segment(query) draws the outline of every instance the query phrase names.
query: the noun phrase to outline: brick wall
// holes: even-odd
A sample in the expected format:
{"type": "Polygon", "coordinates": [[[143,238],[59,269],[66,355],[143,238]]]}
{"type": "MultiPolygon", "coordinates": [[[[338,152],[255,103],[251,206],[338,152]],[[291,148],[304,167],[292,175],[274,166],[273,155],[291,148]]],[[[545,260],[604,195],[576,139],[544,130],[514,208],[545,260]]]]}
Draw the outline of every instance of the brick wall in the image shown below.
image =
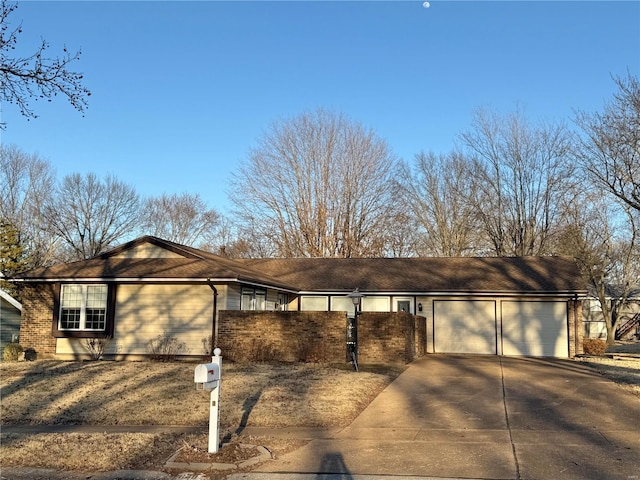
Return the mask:
{"type": "Polygon", "coordinates": [[[321,356],[320,361],[343,361],[345,357],[344,351],[346,318],[344,312],[303,312],[299,311],[281,312],[219,311],[218,320],[218,345],[222,350],[224,356],[237,361],[244,361],[253,359],[289,361],[299,361],[301,356],[321,356]]]}
{"type": "Polygon", "coordinates": [[[409,362],[416,358],[415,345],[415,327],[414,316],[405,312],[392,313],[382,312],[365,312],[358,317],[358,341],[359,361],[363,363],[383,363],[396,361],[409,362]]]}
{"type": "MultiPolygon", "coordinates": [[[[247,361],[264,356],[266,360],[297,361],[314,360],[340,363],[346,361],[346,312],[316,312],[306,311],[270,312],[220,311],[218,317],[218,346],[222,349],[224,357],[238,361],[247,361]]],[[[426,326],[420,327],[424,320],[407,313],[379,313],[365,312],[358,317],[359,362],[366,363],[408,362],[425,353],[426,326]]]]}
{"type": "Polygon", "coordinates": [[[55,354],[56,340],[52,335],[52,330],[54,294],[53,285],[47,284],[26,284],[21,288],[22,310],[22,315],[20,333],[20,344],[24,349],[33,348],[37,353],[38,358],[52,358],[55,354]]]}
{"type": "Polygon", "coordinates": [[[418,316],[414,316],[415,324],[415,353],[418,358],[427,354],[427,318],[422,316],[418,316]]]}
{"type": "Polygon", "coordinates": [[[569,357],[571,358],[584,353],[583,346],[584,333],[582,311],[582,300],[577,300],[573,301],[569,299],[568,303],[569,333],[569,357]]]}

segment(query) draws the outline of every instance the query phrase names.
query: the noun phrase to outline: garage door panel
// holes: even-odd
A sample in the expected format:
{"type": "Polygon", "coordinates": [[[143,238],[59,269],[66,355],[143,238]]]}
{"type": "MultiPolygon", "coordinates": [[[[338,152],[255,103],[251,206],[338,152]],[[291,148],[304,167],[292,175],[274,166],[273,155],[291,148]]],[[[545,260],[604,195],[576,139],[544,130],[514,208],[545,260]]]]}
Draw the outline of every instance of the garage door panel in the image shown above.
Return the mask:
{"type": "Polygon", "coordinates": [[[504,355],[515,355],[561,357],[568,357],[567,302],[503,301],[502,306],[502,346],[504,355]]]}
{"type": "Polygon", "coordinates": [[[434,301],[434,351],[438,353],[461,353],[496,354],[496,326],[495,301],[455,301],[434,301]]]}

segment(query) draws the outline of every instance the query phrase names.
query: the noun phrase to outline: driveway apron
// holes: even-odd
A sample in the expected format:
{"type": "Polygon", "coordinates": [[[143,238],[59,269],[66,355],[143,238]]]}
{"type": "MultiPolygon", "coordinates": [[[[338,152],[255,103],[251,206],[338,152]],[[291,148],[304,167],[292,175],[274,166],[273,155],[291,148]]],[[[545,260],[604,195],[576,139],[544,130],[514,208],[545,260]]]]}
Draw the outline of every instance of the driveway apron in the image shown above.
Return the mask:
{"type": "Polygon", "coordinates": [[[393,382],[351,423],[332,437],[314,440],[304,447],[258,467],[255,472],[339,474],[344,478],[354,475],[395,475],[475,479],[567,479],[640,480],[640,400],[589,368],[572,361],[490,356],[429,355],[414,362],[393,382]]]}

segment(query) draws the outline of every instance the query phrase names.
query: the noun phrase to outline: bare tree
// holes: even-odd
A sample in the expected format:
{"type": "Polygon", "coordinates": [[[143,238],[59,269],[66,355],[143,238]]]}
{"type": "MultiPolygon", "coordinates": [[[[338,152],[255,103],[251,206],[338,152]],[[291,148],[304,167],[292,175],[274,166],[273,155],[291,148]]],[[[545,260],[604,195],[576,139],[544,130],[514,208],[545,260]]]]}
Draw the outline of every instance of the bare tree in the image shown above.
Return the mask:
{"type": "Polygon", "coordinates": [[[555,253],[570,255],[576,259],[600,306],[607,330],[607,343],[613,345],[622,310],[640,278],[640,254],[638,246],[637,227],[638,217],[628,205],[621,211],[620,207],[596,191],[591,191],[577,196],[570,214],[569,222],[558,237],[555,253]]]}
{"type": "Polygon", "coordinates": [[[581,163],[597,186],[605,189],[621,201],[640,212],[640,81],[630,74],[625,78],[614,78],[619,90],[605,107],[603,113],[579,113],[576,122],[581,127],[584,134],[578,156],[581,163]]]}
{"type": "Polygon", "coordinates": [[[232,198],[243,221],[274,245],[279,256],[337,257],[358,257],[380,255],[385,249],[383,232],[393,226],[389,207],[395,202],[392,178],[396,167],[396,160],[388,145],[372,131],[342,115],[320,109],[311,113],[304,113],[294,118],[273,123],[235,175],[232,198]]]}
{"type": "Polygon", "coordinates": [[[220,216],[216,210],[209,209],[198,193],[190,194],[185,192],[181,194],[163,195],[146,199],[142,209],[141,228],[145,233],[186,245],[198,246],[200,247],[215,242],[216,231],[220,225],[220,216]]]}
{"type": "Polygon", "coordinates": [[[504,117],[480,109],[475,115],[472,129],[462,134],[462,140],[476,160],[473,176],[477,182],[475,204],[476,211],[480,217],[485,233],[490,241],[495,255],[536,255],[548,253],[548,243],[555,230],[555,226],[561,223],[567,197],[572,190],[575,170],[569,156],[572,151],[572,137],[563,125],[553,125],[531,126],[519,111],[504,117]]]}
{"type": "Polygon", "coordinates": [[[444,155],[426,154],[422,152],[416,156],[413,171],[403,174],[414,181],[403,184],[407,199],[406,204],[423,233],[417,243],[417,253],[422,255],[441,256],[461,256],[480,253],[482,241],[479,222],[472,201],[475,197],[474,189],[476,185],[473,180],[470,162],[459,153],[454,152],[444,155]]]}
{"type": "Polygon", "coordinates": [[[22,25],[12,29],[9,22],[10,15],[17,8],[17,4],[2,0],[0,4],[0,99],[17,105],[22,115],[31,118],[37,117],[30,105],[30,100],[46,99],[50,101],[59,94],[67,98],[71,105],[80,112],[84,112],[90,91],[82,85],[83,74],[68,69],[70,64],[79,59],[81,52],[71,53],[64,47],[62,56],[51,57],[49,53],[49,44],[43,39],[40,45],[34,53],[28,56],[12,58],[11,54],[15,51],[19,36],[22,32],[22,25]]]}
{"type": "Polygon", "coordinates": [[[139,200],[134,188],[118,180],[112,176],[108,176],[104,182],[99,180],[93,172],[83,176],[77,173],[65,177],[58,188],[55,199],[46,207],[45,211],[53,233],[59,236],[70,251],[70,257],[77,260],[90,258],[108,249],[132,232],[139,217],[139,200]]]}
{"type": "Polygon", "coordinates": [[[17,230],[20,243],[28,254],[31,267],[35,267],[49,265],[54,261],[58,244],[55,237],[50,234],[47,227],[47,222],[43,214],[42,205],[49,203],[52,199],[55,182],[55,175],[53,167],[49,162],[34,155],[30,155],[23,152],[15,146],[0,146],[0,190],[2,194],[0,198],[0,218],[6,223],[11,225],[17,230]]]}
{"type": "Polygon", "coordinates": [[[618,90],[611,101],[606,104],[602,113],[578,113],[576,121],[583,133],[576,157],[586,176],[585,182],[599,198],[599,203],[593,210],[595,219],[584,234],[587,254],[579,250],[576,256],[581,262],[602,308],[603,316],[607,326],[607,343],[613,344],[622,306],[626,304],[631,291],[640,285],[640,256],[638,243],[640,222],[640,81],[629,73],[626,78],[614,78],[618,90]]]}
{"type": "Polygon", "coordinates": [[[213,243],[203,246],[203,249],[216,253],[224,257],[231,258],[266,258],[276,256],[277,254],[276,248],[270,240],[257,232],[253,224],[245,220],[241,225],[222,215],[220,224],[216,231],[216,237],[213,243]]]}

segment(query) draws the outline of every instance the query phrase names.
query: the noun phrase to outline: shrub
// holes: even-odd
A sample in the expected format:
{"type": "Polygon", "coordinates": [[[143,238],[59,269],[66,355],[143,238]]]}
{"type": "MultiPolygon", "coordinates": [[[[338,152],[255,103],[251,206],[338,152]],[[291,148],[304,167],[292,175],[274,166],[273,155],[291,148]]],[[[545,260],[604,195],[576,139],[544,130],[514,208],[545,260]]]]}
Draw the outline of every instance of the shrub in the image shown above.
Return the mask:
{"type": "Polygon", "coordinates": [[[85,339],[84,347],[88,351],[90,355],[92,360],[96,361],[100,360],[103,356],[107,348],[111,341],[111,336],[106,338],[89,338],[85,339]]]}
{"type": "Polygon", "coordinates": [[[298,340],[295,351],[296,361],[306,363],[327,363],[328,359],[326,344],[323,340],[312,341],[308,340],[298,340]]]}
{"type": "Polygon", "coordinates": [[[213,352],[214,348],[212,348],[212,337],[210,334],[208,337],[204,337],[201,339],[203,350],[205,355],[209,356],[213,356],[213,352]]]}
{"type": "Polygon", "coordinates": [[[37,353],[35,349],[31,348],[28,348],[24,350],[24,360],[27,361],[35,361],[37,358],[37,353]]]}
{"type": "Polygon", "coordinates": [[[159,335],[154,339],[152,339],[147,342],[146,348],[150,359],[156,361],[171,361],[175,359],[177,355],[187,354],[189,350],[184,342],[179,342],[175,336],[171,336],[166,333],[159,335]]]}
{"type": "Polygon", "coordinates": [[[260,338],[252,340],[249,350],[246,355],[246,360],[250,362],[272,362],[280,359],[280,353],[274,345],[260,338]]]}
{"type": "Polygon", "coordinates": [[[19,360],[23,351],[22,346],[17,343],[8,343],[5,347],[3,351],[3,361],[14,362],[19,360]]]}
{"type": "Polygon", "coordinates": [[[605,341],[600,339],[583,339],[583,345],[584,353],[588,355],[600,356],[604,354],[606,351],[607,346],[605,341]]]}

